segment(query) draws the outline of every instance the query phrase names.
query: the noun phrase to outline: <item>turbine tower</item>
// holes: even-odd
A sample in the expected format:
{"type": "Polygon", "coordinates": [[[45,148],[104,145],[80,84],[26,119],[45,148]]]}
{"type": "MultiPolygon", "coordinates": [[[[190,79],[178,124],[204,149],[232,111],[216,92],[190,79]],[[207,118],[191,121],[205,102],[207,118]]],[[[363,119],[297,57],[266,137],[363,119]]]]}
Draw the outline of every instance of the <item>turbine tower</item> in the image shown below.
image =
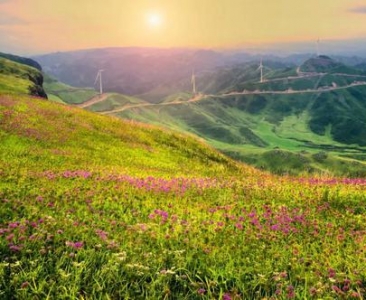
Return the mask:
{"type": "Polygon", "coordinates": [[[260,70],[260,83],[263,83],[263,67],[264,69],[263,63],[261,58],[260,63],[260,64],[257,70],[260,70]]]}
{"type": "Polygon", "coordinates": [[[94,84],[94,86],[97,82],[99,78],[99,82],[100,94],[101,95],[103,94],[102,79],[102,73],[104,70],[102,69],[98,71],[94,84]]]}
{"type": "Polygon", "coordinates": [[[316,42],[317,57],[321,56],[320,55],[320,51],[319,48],[320,50],[319,44],[320,46],[320,39],[318,38],[316,42]]]}
{"type": "Polygon", "coordinates": [[[193,90],[193,94],[196,95],[196,79],[195,74],[193,69],[192,74],[191,81],[193,90]]]}

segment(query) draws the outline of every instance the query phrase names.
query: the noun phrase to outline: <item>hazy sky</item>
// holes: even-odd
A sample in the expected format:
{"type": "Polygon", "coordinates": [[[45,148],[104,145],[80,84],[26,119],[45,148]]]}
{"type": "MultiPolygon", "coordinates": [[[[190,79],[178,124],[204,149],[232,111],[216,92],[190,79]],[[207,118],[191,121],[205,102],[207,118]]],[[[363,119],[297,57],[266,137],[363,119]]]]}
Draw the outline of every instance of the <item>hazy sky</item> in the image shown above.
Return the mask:
{"type": "Polygon", "coordinates": [[[0,51],[23,53],[41,53],[55,51],[112,46],[192,47],[217,48],[242,47],[277,42],[312,41],[318,39],[366,38],[366,0],[354,0],[106,0],[102,1],[88,0],[0,0],[0,51]]]}

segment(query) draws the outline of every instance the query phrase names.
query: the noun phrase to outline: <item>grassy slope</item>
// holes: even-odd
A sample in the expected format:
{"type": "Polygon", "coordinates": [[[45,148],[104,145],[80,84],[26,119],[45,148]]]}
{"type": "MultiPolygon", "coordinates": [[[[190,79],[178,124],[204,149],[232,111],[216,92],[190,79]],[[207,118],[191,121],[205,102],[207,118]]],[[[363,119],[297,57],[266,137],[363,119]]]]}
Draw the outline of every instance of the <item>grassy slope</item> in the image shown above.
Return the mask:
{"type": "Polygon", "coordinates": [[[37,91],[43,91],[42,86],[42,75],[39,70],[36,69],[27,65],[22,64],[0,57],[0,90],[2,93],[15,94],[37,94],[37,91]]]}
{"type": "Polygon", "coordinates": [[[366,245],[364,237],[365,207],[364,181],[278,178],[235,163],[192,138],[149,126],[107,117],[43,100],[18,96],[0,96],[0,298],[11,299],[205,299],[254,299],[273,298],[284,299],[337,298],[362,299],[365,295],[365,260],[361,254],[366,245]]]}
{"type": "MultiPolygon", "coordinates": [[[[34,162],[36,168],[45,171],[51,167],[50,162],[54,169],[66,170],[76,164],[81,168],[111,169],[120,166],[119,171],[122,172],[127,169],[130,174],[158,174],[166,176],[177,175],[214,174],[215,169],[220,169],[226,164],[228,168],[235,167],[230,161],[202,144],[198,143],[193,139],[146,125],[139,125],[133,122],[124,122],[118,119],[112,119],[80,110],[54,104],[47,101],[37,101],[33,99],[21,98],[2,97],[1,101],[3,150],[13,145],[19,145],[20,148],[32,146],[37,157],[34,162]],[[52,156],[52,161],[42,160],[42,157],[48,155],[52,156]],[[12,112],[7,117],[7,111],[12,112]],[[192,162],[188,165],[184,162],[192,162]]],[[[3,165],[12,165],[8,157],[3,158],[3,165]]]]}
{"type": "Polygon", "coordinates": [[[96,103],[88,107],[87,109],[91,111],[97,112],[101,112],[106,111],[117,109],[126,105],[130,105],[144,103],[146,102],[142,100],[135,97],[119,94],[115,93],[112,93],[108,95],[107,99],[102,102],[96,103]]]}
{"type": "Polygon", "coordinates": [[[338,175],[361,176],[365,175],[365,165],[363,161],[345,160],[339,156],[345,154],[357,159],[357,155],[366,152],[363,147],[352,145],[347,146],[333,140],[331,126],[320,135],[309,130],[309,122],[317,123],[313,120],[308,108],[320,96],[316,94],[295,96],[291,95],[263,96],[237,96],[221,98],[210,98],[194,104],[163,106],[130,109],[116,114],[120,117],[139,120],[139,121],[162,125],[179,130],[193,133],[205,139],[216,148],[236,158],[241,159],[258,167],[267,169],[279,173],[329,172],[338,175]],[[277,148],[294,152],[291,156],[296,162],[287,164],[287,161],[278,158],[289,155],[278,151],[271,151],[277,148]],[[312,156],[323,151],[328,151],[327,159],[319,160],[312,156]]]}
{"type": "Polygon", "coordinates": [[[84,102],[97,95],[97,93],[94,89],[88,88],[76,88],[60,82],[53,78],[48,75],[45,75],[44,87],[51,100],[58,102],[63,102],[69,104],[79,104],[84,102]]]}

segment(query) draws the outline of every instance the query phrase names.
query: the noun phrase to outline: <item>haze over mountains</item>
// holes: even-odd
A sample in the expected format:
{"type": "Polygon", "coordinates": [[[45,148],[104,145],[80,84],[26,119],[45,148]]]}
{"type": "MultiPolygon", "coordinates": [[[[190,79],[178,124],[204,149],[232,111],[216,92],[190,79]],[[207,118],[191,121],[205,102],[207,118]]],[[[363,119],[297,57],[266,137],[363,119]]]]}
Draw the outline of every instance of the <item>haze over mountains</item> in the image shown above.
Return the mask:
{"type": "MultiPolygon", "coordinates": [[[[190,92],[190,77],[193,71],[198,74],[224,67],[231,67],[235,68],[242,63],[260,61],[260,59],[267,60],[272,64],[277,62],[277,68],[299,65],[314,55],[310,54],[298,54],[285,57],[280,57],[269,54],[265,55],[253,55],[243,52],[236,53],[224,52],[218,52],[210,50],[184,49],[175,48],[171,49],[145,48],[106,48],[54,53],[34,57],[43,67],[45,72],[63,82],[76,87],[93,87],[98,70],[104,69],[104,89],[109,92],[117,92],[130,95],[137,95],[144,94],[158,87],[169,85],[176,85],[175,89],[186,89],[190,92]]],[[[352,66],[366,64],[366,58],[338,56],[337,60],[352,66]]]]}

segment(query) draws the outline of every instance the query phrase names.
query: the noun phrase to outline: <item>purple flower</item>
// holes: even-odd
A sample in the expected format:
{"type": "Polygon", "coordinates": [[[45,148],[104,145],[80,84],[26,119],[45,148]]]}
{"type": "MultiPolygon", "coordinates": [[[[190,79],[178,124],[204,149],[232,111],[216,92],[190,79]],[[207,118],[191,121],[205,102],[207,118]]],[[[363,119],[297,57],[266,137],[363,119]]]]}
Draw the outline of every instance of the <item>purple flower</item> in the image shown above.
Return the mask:
{"type": "Polygon", "coordinates": [[[196,292],[200,295],[205,294],[206,290],[203,288],[201,288],[196,292]]]}
{"type": "Polygon", "coordinates": [[[222,300],[231,300],[232,299],[230,295],[231,294],[225,293],[222,298],[222,300]]]}
{"type": "Polygon", "coordinates": [[[76,242],[71,242],[67,241],[66,244],[66,246],[73,248],[77,250],[82,248],[84,245],[84,243],[80,241],[76,242]]]}
{"type": "Polygon", "coordinates": [[[235,226],[237,229],[242,230],[243,230],[243,225],[240,223],[236,223],[235,226]]]}
{"type": "Polygon", "coordinates": [[[20,246],[11,244],[10,243],[9,248],[12,252],[18,252],[23,248],[21,247],[23,246],[19,245],[20,246]]]}
{"type": "Polygon", "coordinates": [[[19,222],[11,222],[13,223],[9,223],[8,226],[10,228],[17,228],[19,226],[19,222]]]}
{"type": "Polygon", "coordinates": [[[290,300],[291,299],[295,298],[295,294],[294,287],[291,285],[290,284],[287,288],[287,296],[290,300]]]}

